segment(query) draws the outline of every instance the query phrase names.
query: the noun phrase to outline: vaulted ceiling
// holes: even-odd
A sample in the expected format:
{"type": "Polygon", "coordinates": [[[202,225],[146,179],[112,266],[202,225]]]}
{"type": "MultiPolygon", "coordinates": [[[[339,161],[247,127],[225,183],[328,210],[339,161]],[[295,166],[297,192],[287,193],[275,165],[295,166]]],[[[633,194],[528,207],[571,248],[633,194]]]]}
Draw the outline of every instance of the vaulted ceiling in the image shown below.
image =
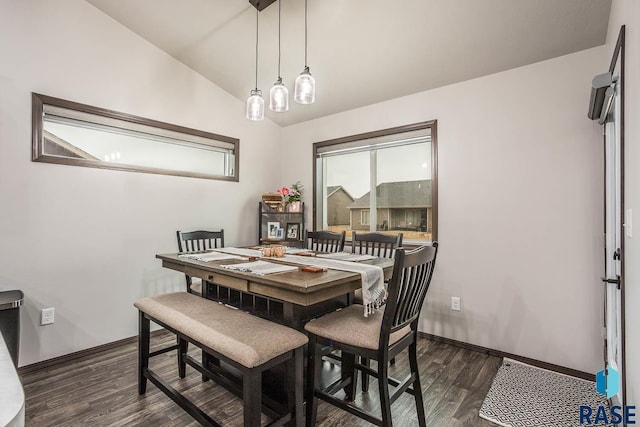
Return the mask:
{"type": "MultiPolygon", "coordinates": [[[[298,105],[293,100],[293,82],[304,66],[304,0],[280,0],[282,11],[282,77],[290,92],[290,111],[282,113],[267,112],[268,117],[283,126],[502,71],[601,45],[605,42],[611,0],[308,0],[308,65],[317,82],[316,103],[309,105],[298,105]]],[[[246,0],[86,0],[108,15],[241,100],[245,101],[255,84],[256,9],[246,0]]],[[[259,61],[258,88],[262,90],[268,105],[268,91],[277,78],[278,30],[278,4],[274,3],[259,14],[259,61]]]]}

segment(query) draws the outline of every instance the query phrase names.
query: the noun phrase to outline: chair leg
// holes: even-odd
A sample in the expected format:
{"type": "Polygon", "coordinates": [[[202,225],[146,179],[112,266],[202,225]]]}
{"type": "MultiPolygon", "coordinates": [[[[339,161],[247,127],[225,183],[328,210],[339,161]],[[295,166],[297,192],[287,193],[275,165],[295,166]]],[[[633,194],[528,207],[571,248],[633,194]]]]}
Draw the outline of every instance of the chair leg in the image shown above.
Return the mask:
{"type": "Polygon", "coordinates": [[[388,427],[392,426],[391,406],[388,381],[388,360],[380,360],[378,363],[378,380],[382,418],[382,425],[388,427]]]}
{"type": "Polygon", "coordinates": [[[352,354],[342,351],[341,362],[341,378],[343,379],[350,378],[351,380],[344,390],[346,395],[346,401],[353,401],[357,392],[357,372],[355,369],[355,364],[356,356],[352,354]]]}
{"type": "Polygon", "coordinates": [[[262,407],[261,403],[262,389],[262,372],[253,369],[243,375],[243,376],[244,426],[249,427],[260,426],[261,424],[260,420],[262,407]]]}
{"type": "Polygon", "coordinates": [[[310,334],[309,339],[307,355],[307,380],[306,401],[306,426],[311,427],[315,426],[317,417],[318,400],[315,396],[316,381],[319,376],[319,364],[322,360],[321,355],[317,354],[317,340],[315,335],[310,334]]]}
{"type": "Polygon", "coordinates": [[[178,372],[180,378],[185,378],[186,374],[186,357],[188,349],[188,341],[185,340],[178,337],[178,372]]]}
{"type": "Polygon", "coordinates": [[[138,392],[140,396],[146,393],[147,378],[144,372],[148,369],[150,348],[150,320],[146,318],[143,312],[139,310],[139,322],[138,357],[138,392]]]}
{"type": "Polygon", "coordinates": [[[420,427],[426,427],[426,422],[424,410],[424,405],[419,375],[419,369],[417,357],[417,343],[414,341],[408,348],[409,353],[409,357],[410,367],[411,372],[415,374],[415,379],[413,385],[416,407],[418,418],[418,422],[420,427]]]}
{"type": "MultiPolygon", "coordinates": [[[[362,371],[362,391],[364,392],[368,392],[369,388],[370,377],[368,373],[364,371],[362,371]]],[[[369,367],[369,360],[366,358],[361,358],[361,364],[367,367],[369,367]]]]}

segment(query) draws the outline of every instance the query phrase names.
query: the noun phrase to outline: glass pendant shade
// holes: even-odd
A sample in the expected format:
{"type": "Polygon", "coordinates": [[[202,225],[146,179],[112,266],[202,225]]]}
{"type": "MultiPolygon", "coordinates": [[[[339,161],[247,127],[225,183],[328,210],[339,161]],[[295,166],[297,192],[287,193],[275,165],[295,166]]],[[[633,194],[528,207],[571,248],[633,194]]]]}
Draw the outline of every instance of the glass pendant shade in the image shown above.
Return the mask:
{"type": "Polygon", "coordinates": [[[295,81],[294,100],[301,104],[312,104],[315,100],[315,80],[309,71],[309,67],[305,67],[304,69],[296,79],[295,81]]]}
{"type": "Polygon", "coordinates": [[[247,101],[246,114],[247,119],[257,121],[264,119],[264,101],[262,97],[262,91],[255,89],[251,91],[250,96],[247,101]]]}
{"type": "Polygon", "coordinates": [[[275,82],[270,91],[270,109],[275,112],[284,112],[289,109],[288,90],[284,85],[281,78],[277,78],[279,79],[275,82]]]}

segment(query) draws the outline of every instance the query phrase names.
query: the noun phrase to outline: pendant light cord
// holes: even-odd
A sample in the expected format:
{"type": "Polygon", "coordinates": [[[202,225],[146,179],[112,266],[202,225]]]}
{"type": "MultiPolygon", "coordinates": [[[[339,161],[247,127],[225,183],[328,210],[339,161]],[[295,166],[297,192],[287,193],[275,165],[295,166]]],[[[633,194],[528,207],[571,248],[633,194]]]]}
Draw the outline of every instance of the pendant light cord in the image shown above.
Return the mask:
{"type": "Polygon", "coordinates": [[[307,67],[307,0],[305,0],[305,62],[305,67],[307,67]]]}
{"type": "Polygon", "coordinates": [[[256,42],[255,67],[255,90],[257,91],[258,70],[258,46],[259,26],[259,21],[258,17],[259,17],[258,13],[259,13],[258,9],[256,7],[256,42]]]}
{"type": "Polygon", "coordinates": [[[281,67],[281,4],[282,0],[279,0],[278,3],[278,56],[278,77],[279,81],[281,79],[281,75],[280,71],[281,67]]]}

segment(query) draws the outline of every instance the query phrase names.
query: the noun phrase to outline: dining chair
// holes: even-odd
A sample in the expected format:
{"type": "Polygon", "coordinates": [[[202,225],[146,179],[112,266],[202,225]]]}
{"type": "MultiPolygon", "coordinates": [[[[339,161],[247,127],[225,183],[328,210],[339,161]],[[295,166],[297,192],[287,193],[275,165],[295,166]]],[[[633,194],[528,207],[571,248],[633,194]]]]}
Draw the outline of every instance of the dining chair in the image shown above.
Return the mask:
{"type": "MultiPolygon", "coordinates": [[[[201,230],[188,232],[176,231],[177,236],[179,252],[184,253],[188,253],[199,252],[224,247],[224,230],[222,229],[219,231],[205,231],[201,230]]],[[[198,278],[194,278],[185,274],[186,282],[187,292],[202,296],[202,280],[198,278]]]]}
{"type": "Polygon", "coordinates": [[[346,233],[343,229],[341,233],[324,230],[318,231],[312,231],[304,230],[304,248],[318,252],[330,253],[333,252],[342,252],[344,248],[346,233]]]}
{"type": "Polygon", "coordinates": [[[363,305],[355,304],[308,322],[304,327],[309,336],[308,361],[308,377],[306,397],[307,405],[307,426],[314,426],[317,418],[318,403],[320,399],[378,426],[392,426],[391,404],[404,392],[414,395],[419,426],[425,427],[426,423],[417,356],[418,320],[434,270],[437,252],[437,242],[433,242],[433,246],[423,246],[411,251],[406,251],[402,248],[397,249],[394,258],[393,274],[388,286],[388,297],[384,310],[367,317],[363,316],[364,309],[363,305]],[[382,418],[353,404],[356,388],[357,370],[361,371],[363,376],[370,375],[378,378],[379,397],[382,418]],[[344,373],[339,379],[323,388],[318,386],[323,350],[327,346],[341,350],[343,355],[343,366],[354,366],[353,373],[344,373]],[[410,374],[400,381],[389,376],[389,361],[405,349],[408,350],[410,374]],[[379,361],[377,370],[353,362],[357,356],[379,361]],[[343,388],[347,390],[347,400],[333,395],[343,388]],[[390,394],[389,385],[395,386],[394,392],[390,394]],[[351,359],[345,364],[346,357],[351,359]]]}
{"type": "MultiPolygon", "coordinates": [[[[399,233],[395,235],[375,232],[359,234],[353,230],[351,243],[352,253],[372,255],[381,258],[393,258],[395,253],[396,249],[402,246],[403,237],[403,233],[399,233]]],[[[359,304],[363,304],[362,289],[356,289],[353,295],[353,302],[359,304]]],[[[364,375],[362,383],[362,391],[367,393],[369,386],[369,377],[364,375]]],[[[361,363],[368,367],[368,360],[362,359],[361,363]]],[[[391,365],[395,364],[395,359],[391,359],[391,365]]]]}
{"type": "Polygon", "coordinates": [[[395,235],[375,232],[359,234],[353,230],[351,243],[352,253],[372,255],[381,258],[393,258],[395,250],[402,246],[403,234],[399,233],[395,235]]]}

